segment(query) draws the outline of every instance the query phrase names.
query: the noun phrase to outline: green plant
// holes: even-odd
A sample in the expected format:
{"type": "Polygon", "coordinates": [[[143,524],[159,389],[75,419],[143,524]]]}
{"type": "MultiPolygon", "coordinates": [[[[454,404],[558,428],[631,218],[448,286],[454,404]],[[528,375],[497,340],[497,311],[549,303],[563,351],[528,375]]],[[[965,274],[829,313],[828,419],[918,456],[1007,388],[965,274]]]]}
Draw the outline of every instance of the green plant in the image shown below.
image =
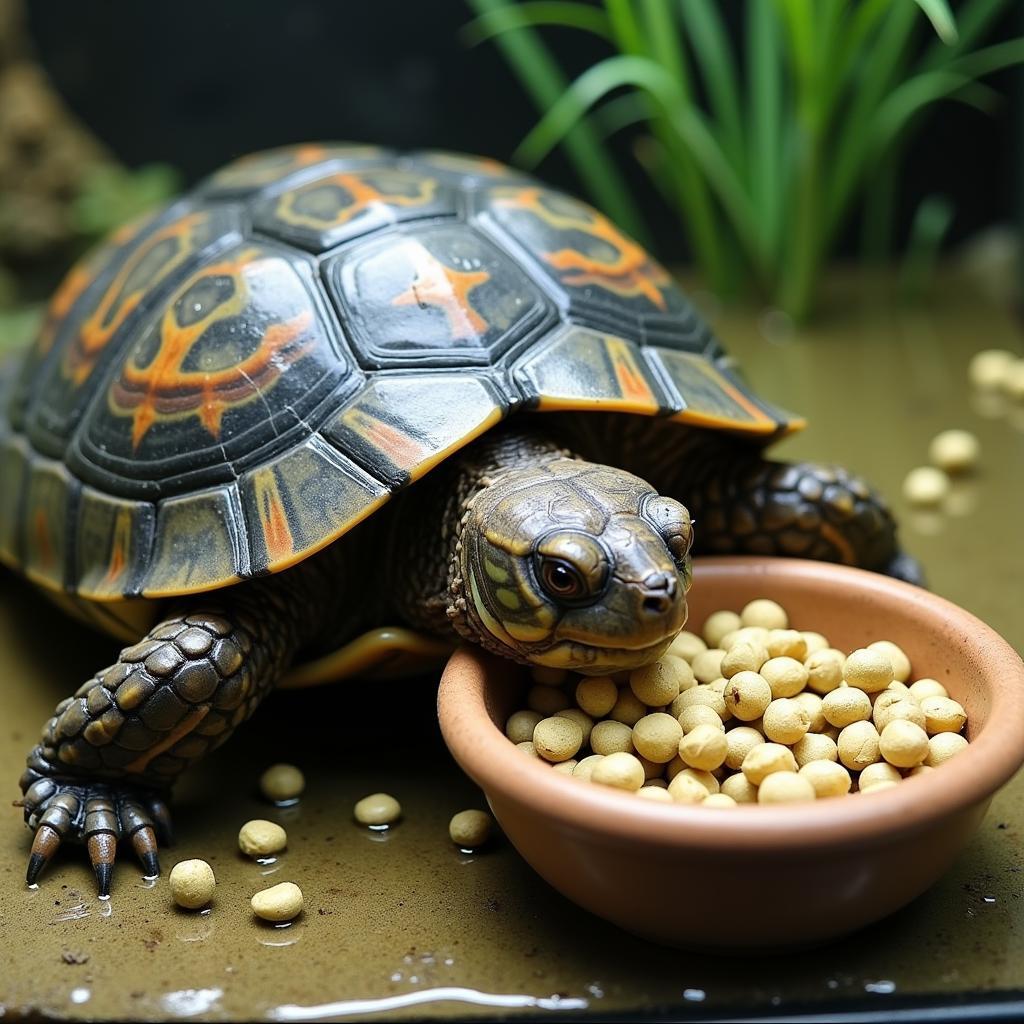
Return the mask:
{"type": "Polygon", "coordinates": [[[72,208],[73,222],[76,230],[87,243],[103,237],[112,230],[162,204],[179,191],[181,183],[179,172],[169,165],[157,163],[132,169],[113,163],[97,165],[85,176],[72,208]]]}
{"type": "Polygon", "coordinates": [[[465,28],[470,43],[494,40],[544,115],[516,150],[515,160],[532,167],[561,143],[595,201],[625,228],[643,238],[643,224],[604,140],[617,131],[639,127],[632,150],[686,230],[693,256],[712,288],[726,297],[751,284],[800,321],[811,312],[818,277],[841,229],[859,203],[863,214],[865,251],[886,252],[893,198],[905,147],[931,107],[947,98],[989,111],[999,96],[978,79],[1024,60],[1024,38],[977,47],[1010,0],[963,0],[955,15],[946,0],[745,0],[744,46],[733,48],[717,0],[604,0],[603,7],[583,0],[466,0],[478,17],[465,28]],[[536,30],[555,25],[596,35],[614,50],[570,82],[536,30]],[[922,40],[923,13],[938,38],[922,40]]]}

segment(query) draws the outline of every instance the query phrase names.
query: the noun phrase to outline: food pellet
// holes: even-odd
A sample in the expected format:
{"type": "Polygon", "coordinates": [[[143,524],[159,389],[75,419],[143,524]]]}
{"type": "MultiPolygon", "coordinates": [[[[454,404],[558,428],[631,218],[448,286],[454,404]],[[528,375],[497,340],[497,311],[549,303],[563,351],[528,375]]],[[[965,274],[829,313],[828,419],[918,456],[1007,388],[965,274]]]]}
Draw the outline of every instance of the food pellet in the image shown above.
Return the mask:
{"type": "Polygon", "coordinates": [[[699,725],[680,739],[677,744],[678,755],[689,767],[709,771],[719,768],[725,761],[729,747],[726,733],[710,725],[699,725]]]}
{"type": "Polygon", "coordinates": [[[986,389],[1000,387],[1011,367],[1017,360],[1017,356],[1008,350],[1000,349],[986,349],[975,353],[968,364],[968,377],[971,383],[977,387],[986,389]]]}
{"type": "Polygon", "coordinates": [[[757,799],[759,804],[791,803],[811,801],[816,798],[815,788],[809,780],[794,771],[779,771],[768,775],[759,786],[757,799]]]}
{"type": "Polygon", "coordinates": [[[633,728],[632,741],[637,752],[644,758],[656,764],[664,764],[671,760],[679,751],[680,742],[683,737],[683,731],[678,721],[669,714],[658,712],[641,718],[633,728]]]}
{"type": "Polygon", "coordinates": [[[699,725],[708,725],[725,732],[725,726],[721,718],[710,706],[702,704],[695,704],[682,709],[676,718],[684,733],[688,733],[699,725]]]}
{"type": "Polygon", "coordinates": [[[812,761],[802,766],[798,773],[810,782],[815,791],[817,797],[821,798],[846,795],[850,790],[852,785],[852,780],[848,770],[842,765],[834,761],[812,761]]]}
{"type": "Polygon", "coordinates": [[[571,719],[556,717],[550,717],[539,722],[534,730],[533,743],[539,755],[545,760],[556,763],[567,760],[577,753],[583,743],[583,734],[580,725],[571,719]]]}
{"type": "Polygon", "coordinates": [[[691,669],[698,683],[707,684],[722,676],[721,667],[726,652],[718,648],[710,648],[697,654],[691,663],[691,669]]]}
{"type": "Polygon", "coordinates": [[[831,725],[842,728],[856,722],[868,720],[872,713],[871,701],[865,692],[851,686],[842,686],[825,694],[822,704],[822,713],[827,722],[831,725]]]}
{"type": "Polygon", "coordinates": [[[969,746],[966,737],[950,732],[942,732],[930,737],[928,743],[928,752],[924,761],[925,766],[934,768],[944,763],[969,746]]]}
{"type": "Polygon", "coordinates": [[[869,765],[861,771],[858,781],[859,791],[864,791],[881,782],[898,782],[903,780],[899,770],[890,763],[884,761],[874,763],[869,765]]]}
{"type": "Polygon", "coordinates": [[[631,691],[642,704],[648,707],[661,707],[670,704],[680,693],[681,683],[693,674],[689,666],[679,658],[665,657],[651,664],[634,670],[629,674],[629,686],[631,691]]]}
{"type": "Polygon", "coordinates": [[[943,470],[930,466],[920,466],[909,471],[903,482],[902,490],[904,497],[909,503],[922,506],[939,504],[950,491],[950,479],[943,470]]]}
{"type": "Polygon", "coordinates": [[[770,774],[782,771],[796,772],[798,767],[793,754],[786,746],[774,743],[764,743],[748,751],[741,766],[741,770],[750,782],[759,787],[770,774]]]}
{"type": "Polygon", "coordinates": [[[699,780],[690,775],[680,772],[669,783],[667,791],[672,798],[674,802],[688,804],[701,804],[709,795],[709,791],[699,780]]]}
{"type": "Polygon", "coordinates": [[[788,615],[781,605],[769,599],[755,599],[747,604],[741,611],[739,616],[742,626],[758,626],[768,629],[787,629],[789,625],[788,615]]]}
{"type": "Polygon", "coordinates": [[[685,691],[679,695],[678,701],[672,705],[679,708],[679,714],[688,707],[701,704],[705,705],[712,709],[723,721],[731,717],[731,712],[727,710],[727,705],[723,694],[707,685],[702,684],[685,691]]]}
{"type": "Polygon", "coordinates": [[[573,777],[590,781],[593,769],[603,758],[604,755],[597,754],[593,754],[579,760],[572,771],[573,777]]]}
{"type": "Polygon", "coordinates": [[[773,742],[788,745],[794,744],[807,734],[810,720],[807,711],[793,699],[781,698],[772,701],[764,712],[762,726],[766,738],[773,742]]]}
{"type": "Polygon", "coordinates": [[[928,736],[924,729],[912,722],[904,719],[894,719],[888,723],[880,733],[879,747],[882,757],[893,766],[900,768],[911,768],[923,763],[928,751],[928,736]]]}
{"type": "Polygon", "coordinates": [[[606,756],[596,764],[591,772],[590,779],[593,783],[635,792],[641,788],[645,781],[643,767],[637,758],[631,754],[623,752],[616,752],[606,756]]]}
{"type": "Polygon", "coordinates": [[[823,702],[821,697],[814,693],[805,691],[790,699],[806,711],[809,721],[808,732],[820,732],[828,725],[823,714],[823,702]]]}
{"type": "Polygon", "coordinates": [[[723,792],[710,794],[702,801],[701,806],[716,808],[723,808],[734,807],[738,804],[734,798],[723,792]]]}
{"type": "Polygon", "coordinates": [[[959,703],[949,697],[937,696],[928,696],[921,700],[920,705],[925,718],[925,728],[929,735],[944,732],[958,733],[966,723],[967,717],[965,711],[959,703]]]}
{"type": "Polygon", "coordinates": [[[722,659],[720,668],[723,677],[730,679],[740,672],[751,672],[756,673],[769,657],[767,649],[759,645],[747,642],[741,642],[731,646],[722,659]]]}
{"type": "Polygon", "coordinates": [[[611,720],[605,720],[595,724],[591,734],[590,746],[595,754],[608,755],[618,752],[630,753],[633,749],[632,736],[632,728],[623,723],[611,720]]]}
{"type": "Polygon", "coordinates": [[[607,714],[614,706],[618,698],[618,688],[613,680],[609,677],[596,677],[584,677],[577,686],[575,693],[576,703],[585,713],[595,718],[599,718],[607,714]]]}
{"type": "Polygon", "coordinates": [[[194,910],[204,907],[213,899],[216,881],[212,867],[204,861],[197,858],[176,863],[169,874],[169,885],[172,898],[177,905],[185,909],[194,910]]]}
{"type": "Polygon", "coordinates": [[[246,822],[242,827],[238,836],[239,849],[248,856],[253,857],[269,856],[285,849],[287,845],[287,835],[285,829],[273,822],[262,819],[256,819],[246,822]]]}
{"type": "Polygon", "coordinates": [[[768,660],[762,666],[758,673],[769,683],[773,698],[794,697],[806,687],[809,676],[809,672],[802,662],[790,657],[776,657],[768,660]]]}
{"type": "Polygon", "coordinates": [[[484,845],[491,836],[494,822],[490,814],[481,810],[473,809],[468,809],[456,813],[451,819],[449,825],[449,835],[452,842],[462,849],[475,849],[484,845]]]}
{"type": "Polygon", "coordinates": [[[868,721],[857,721],[847,726],[841,731],[837,743],[839,758],[843,765],[849,769],[858,771],[870,764],[878,761],[881,757],[879,746],[879,734],[873,723],[868,721]]]}
{"type": "Polygon", "coordinates": [[[880,640],[867,644],[867,650],[877,650],[889,657],[893,670],[893,676],[894,680],[904,684],[911,674],[911,663],[905,652],[896,644],[887,640],[880,640]]]}
{"type": "Polygon", "coordinates": [[[721,792],[731,797],[737,804],[757,802],[757,786],[751,783],[742,772],[737,772],[723,780],[720,787],[721,792]]]}
{"type": "Polygon", "coordinates": [[[717,648],[722,638],[728,633],[741,627],[740,615],[732,611],[726,610],[721,610],[713,613],[706,619],[702,632],[703,638],[708,648],[717,648]]]}
{"type": "Polygon", "coordinates": [[[947,697],[948,693],[945,687],[935,679],[927,678],[922,678],[912,683],[909,687],[909,691],[912,697],[919,701],[923,701],[926,697],[937,696],[947,697]]]}
{"type": "Polygon", "coordinates": [[[528,710],[522,710],[514,713],[506,720],[505,735],[514,743],[518,744],[532,741],[534,730],[537,724],[542,720],[543,716],[536,711],[528,710]]]}
{"type": "Polygon", "coordinates": [[[869,694],[875,693],[883,690],[893,682],[894,674],[892,662],[886,653],[877,649],[861,648],[851,653],[846,659],[843,669],[843,677],[849,686],[855,687],[869,694]]]}
{"type": "Polygon", "coordinates": [[[960,429],[948,429],[935,436],[930,443],[928,451],[930,460],[936,467],[952,474],[965,472],[975,467],[979,459],[980,451],[980,444],[976,436],[968,431],[960,429]]]}
{"type": "Polygon", "coordinates": [[[590,736],[594,723],[593,719],[579,708],[570,708],[557,712],[554,717],[565,718],[575,722],[581,729],[583,737],[582,744],[586,746],[589,742],[590,736]]]}
{"type": "Polygon", "coordinates": [[[401,816],[401,807],[398,801],[388,793],[374,793],[359,800],[354,806],[353,813],[356,821],[362,824],[373,826],[388,825],[398,820],[401,816]]]}
{"type": "Polygon", "coordinates": [[[764,743],[764,735],[758,730],[748,726],[739,726],[725,733],[727,748],[725,763],[726,767],[734,771],[740,771],[744,758],[751,749],[764,743]]]}
{"type": "Polygon", "coordinates": [[[790,629],[777,629],[769,631],[766,648],[770,657],[789,657],[802,662],[806,658],[808,653],[807,642],[800,632],[790,629]]]}
{"type": "Polygon", "coordinates": [[[299,886],[291,882],[282,882],[274,886],[255,893],[251,899],[251,906],[255,915],[263,920],[274,922],[291,921],[303,910],[303,895],[299,886]]]}
{"type": "Polygon", "coordinates": [[[636,795],[641,798],[669,804],[674,802],[672,795],[669,793],[667,787],[661,787],[645,785],[638,790],[636,795]]]}
{"type": "Polygon", "coordinates": [[[838,748],[836,742],[831,738],[821,734],[809,733],[792,745],[792,751],[797,764],[801,768],[810,763],[817,761],[838,761],[838,748]]]}
{"type": "Polygon", "coordinates": [[[264,796],[269,800],[276,803],[290,802],[298,799],[305,788],[305,780],[302,771],[293,765],[285,764],[274,764],[264,771],[260,778],[260,789],[264,796]]]}
{"type": "Polygon", "coordinates": [[[700,652],[707,649],[707,645],[703,639],[691,632],[683,630],[676,636],[666,653],[680,657],[689,662],[700,652]]]}
{"type": "Polygon", "coordinates": [[[883,637],[849,653],[832,646],[824,633],[791,627],[785,610],[773,601],[757,599],[737,613],[724,609],[707,618],[703,637],[683,631],[659,660],[643,668],[580,679],[560,670],[535,672],[528,698],[533,706],[510,715],[505,734],[523,751],[563,775],[617,789],[655,803],[705,804],[724,809],[740,804],[797,802],[892,789],[909,776],[933,771],[969,745],[963,731],[967,714],[935,678],[914,679],[912,662],[899,644],[883,637]],[[537,708],[563,705],[545,715],[537,708]]]}
{"type": "Polygon", "coordinates": [[[643,717],[649,712],[649,708],[633,694],[629,686],[620,688],[618,697],[615,704],[607,717],[631,728],[643,717]]]}

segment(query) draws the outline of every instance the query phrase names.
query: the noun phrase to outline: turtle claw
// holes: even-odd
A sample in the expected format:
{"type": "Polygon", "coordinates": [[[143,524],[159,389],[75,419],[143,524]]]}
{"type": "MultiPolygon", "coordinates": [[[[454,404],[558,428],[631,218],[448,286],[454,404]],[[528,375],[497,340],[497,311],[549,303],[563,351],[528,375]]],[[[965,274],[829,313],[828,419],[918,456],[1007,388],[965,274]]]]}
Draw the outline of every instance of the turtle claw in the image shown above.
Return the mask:
{"type": "Polygon", "coordinates": [[[63,842],[84,843],[96,879],[98,895],[106,899],[110,895],[117,844],[121,838],[129,838],[148,878],[160,875],[157,833],[169,841],[171,830],[170,813],[162,796],[154,790],[121,789],[114,783],[79,783],[49,778],[32,771],[23,778],[25,823],[36,829],[26,873],[27,883],[32,886],[63,842]]]}
{"type": "Polygon", "coordinates": [[[59,832],[47,824],[43,824],[38,827],[33,841],[26,873],[26,881],[29,886],[37,885],[37,879],[45,867],[53,857],[61,845],[62,838],[59,832]]]}

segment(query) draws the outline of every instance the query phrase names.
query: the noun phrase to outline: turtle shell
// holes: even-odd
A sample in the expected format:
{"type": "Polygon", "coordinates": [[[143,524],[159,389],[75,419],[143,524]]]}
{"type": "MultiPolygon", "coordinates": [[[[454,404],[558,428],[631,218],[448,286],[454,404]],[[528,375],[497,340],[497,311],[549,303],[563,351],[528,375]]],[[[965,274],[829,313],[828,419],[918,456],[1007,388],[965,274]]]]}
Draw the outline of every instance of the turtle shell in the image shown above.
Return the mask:
{"type": "Polygon", "coordinates": [[[324,144],[274,150],[236,161],[157,215],[123,228],[70,272],[53,298],[35,344],[4,376],[0,414],[0,558],[52,589],[97,601],[201,592],[288,567],[344,534],[406,486],[512,412],[575,410],[646,414],[743,434],[764,442],[800,424],[753,394],[736,375],[718,342],[664,269],[596,210],[496,162],[436,151],[399,155],[367,146],[324,144]]]}

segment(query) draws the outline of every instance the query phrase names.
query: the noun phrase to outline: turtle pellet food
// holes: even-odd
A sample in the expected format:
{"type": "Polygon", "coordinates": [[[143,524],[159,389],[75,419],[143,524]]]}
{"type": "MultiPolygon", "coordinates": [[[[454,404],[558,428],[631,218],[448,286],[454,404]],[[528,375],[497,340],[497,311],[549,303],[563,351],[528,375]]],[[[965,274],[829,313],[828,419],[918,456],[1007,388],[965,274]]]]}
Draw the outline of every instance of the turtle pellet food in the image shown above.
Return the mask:
{"type": "Polygon", "coordinates": [[[179,907],[190,910],[195,910],[205,907],[213,898],[216,882],[212,867],[205,861],[197,859],[190,859],[175,864],[170,873],[168,880],[172,898],[179,907]]]}
{"type": "Polygon", "coordinates": [[[941,766],[968,746],[966,710],[934,678],[915,678],[910,657],[895,643],[882,637],[851,651],[838,650],[820,631],[795,629],[785,608],[769,599],[756,599],[737,611],[723,609],[711,613],[700,632],[681,632],[659,662],[617,676],[545,678],[546,707],[566,706],[548,718],[536,712],[536,677],[525,709],[509,716],[505,735],[526,753],[573,779],[620,790],[649,802],[700,805],[726,810],[741,804],[789,804],[839,796],[882,792],[941,766]]]}
{"type": "Polygon", "coordinates": [[[263,920],[276,923],[290,921],[300,914],[303,908],[303,895],[299,886],[292,882],[283,882],[254,894],[251,899],[251,907],[255,915],[263,920]]]}

